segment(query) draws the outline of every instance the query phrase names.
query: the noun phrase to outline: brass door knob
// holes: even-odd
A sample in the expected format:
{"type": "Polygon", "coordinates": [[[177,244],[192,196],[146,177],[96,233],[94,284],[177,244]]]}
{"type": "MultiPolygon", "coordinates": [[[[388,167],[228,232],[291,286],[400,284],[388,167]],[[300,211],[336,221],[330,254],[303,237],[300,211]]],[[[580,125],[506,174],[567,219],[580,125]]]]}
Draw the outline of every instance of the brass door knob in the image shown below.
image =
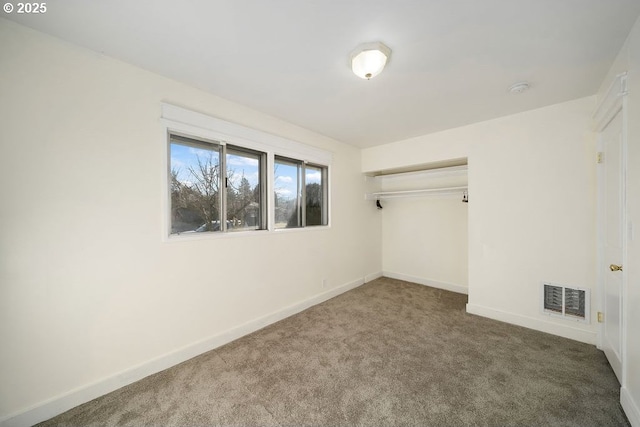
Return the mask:
{"type": "Polygon", "coordinates": [[[612,264],[610,266],[610,270],[613,271],[621,271],[623,270],[622,265],[618,265],[612,264]]]}

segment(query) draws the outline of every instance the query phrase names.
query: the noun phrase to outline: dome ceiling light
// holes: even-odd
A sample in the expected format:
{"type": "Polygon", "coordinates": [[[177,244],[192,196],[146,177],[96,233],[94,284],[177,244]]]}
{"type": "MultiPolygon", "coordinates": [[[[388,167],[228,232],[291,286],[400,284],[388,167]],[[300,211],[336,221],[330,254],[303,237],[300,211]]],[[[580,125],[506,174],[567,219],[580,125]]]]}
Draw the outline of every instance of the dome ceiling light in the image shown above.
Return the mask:
{"type": "Polygon", "coordinates": [[[380,42],[364,43],[358,47],[350,54],[351,63],[351,67],[353,71],[358,77],[369,80],[382,72],[391,55],[391,49],[382,43],[380,42]]]}

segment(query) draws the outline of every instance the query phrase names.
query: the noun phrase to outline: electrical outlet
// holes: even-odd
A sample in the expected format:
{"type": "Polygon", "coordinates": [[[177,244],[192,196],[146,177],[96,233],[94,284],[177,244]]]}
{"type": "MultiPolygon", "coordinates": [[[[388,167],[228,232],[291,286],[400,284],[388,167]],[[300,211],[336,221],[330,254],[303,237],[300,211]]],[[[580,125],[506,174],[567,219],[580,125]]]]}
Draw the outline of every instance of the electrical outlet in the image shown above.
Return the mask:
{"type": "Polygon", "coordinates": [[[328,279],[324,278],[322,280],[322,288],[326,288],[327,286],[327,280],[328,279]]]}

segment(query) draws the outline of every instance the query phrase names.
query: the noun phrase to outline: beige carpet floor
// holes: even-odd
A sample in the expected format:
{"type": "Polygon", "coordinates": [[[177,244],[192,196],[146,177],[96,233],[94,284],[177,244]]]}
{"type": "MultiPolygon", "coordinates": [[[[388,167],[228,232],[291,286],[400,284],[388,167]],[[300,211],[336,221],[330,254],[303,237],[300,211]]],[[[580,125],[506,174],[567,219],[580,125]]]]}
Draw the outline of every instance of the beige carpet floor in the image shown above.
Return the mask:
{"type": "Polygon", "coordinates": [[[80,406],[40,425],[47,426],[209,426],[218,425],[265,426],[629,426],[619,403],[619,385],[602,352],[590,345],[467,314],[465,310],[467,296],[396,280],[381,278],[217,349],[80,406]]]}

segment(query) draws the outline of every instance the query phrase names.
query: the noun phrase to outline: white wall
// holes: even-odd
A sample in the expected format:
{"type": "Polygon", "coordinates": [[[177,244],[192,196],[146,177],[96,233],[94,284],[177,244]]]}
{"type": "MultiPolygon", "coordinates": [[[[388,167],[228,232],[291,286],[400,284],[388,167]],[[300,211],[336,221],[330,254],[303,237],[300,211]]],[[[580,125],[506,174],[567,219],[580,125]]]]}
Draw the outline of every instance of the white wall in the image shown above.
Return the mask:
{"type": "Polygon", "coordinates": [[[467,205],[456,198],[417,198],[410,198],[389,200],[384,203],[382,233],[382,246],[383,272],[385,276],[397,278],[462,293],[467,293],[468,284],[467,205]]]}
{"type": "Polygon", "coordinates": [[[627,208],[628,220],[634,227],[634,237],[628,241],[628,255],[624,269],[627,279],[626,324],[626,349],[623,348],[623,358],[626,362],[626,368],[623,373],[621,400],[626,413],[634,427],[640,427],[640,341],[638,333],[640,329],[640,264],[640,80],[640,17],[629,35],[627,40],[620,52],[608,75],[604,80],[598,95],[603,96],[615,75],[627,70],[629,94],[627,98],[628,129],[627,134],[628,148],[627,171],[627,208]]]}
{"type": "MultiPolygon", "coordinates": [[[[368,172],[464,157],[468,157],[470,202],[468,206],[469,294],[468,312],[474,313],[595,344],[596,340],[596,323],[587,324],[548,317],[540,312],[540,282],[546,281],[595,289],[595,140],[589,129],[590,118],[595,105],[595,97],[589,97],[548,107],[364,150],[362,154],[362,170],[368,172]]],[[[592,320],[597,306],[592,303],[592,320]]]]}
{"type": "MultiPolygon", "coordinates": [[[[450,195],[423,194],[419,196],[383,199],[384,209],[379,213],[382,217],[382,248],[383,272],[385,276],[401,279],[463,293],[468,293],[468,204],[462,202],[462,193],[450,195]]],[[[467,185],[467,175],[440,177],[436,174],[411,172],[376,177],[383,191],[410,190],[463,186],[467,185]]]]}
{"type": "Polygon", "coordinates": [[[77,47],[0,18],[0,98],[0,183],[0,422],[28,424],[157,370],[359,283],[381,271],[380,218],[372,205],[364,200],[365,184],[360,171],[360,151],[354,148],[152,73],[77,47]],[[159,118],[161,100],[333,152],[331,229],[265,234],[267,235],[167,243],[162,241],[162,185],[166,138],[159,118]],[[322,288],[322,278],[328,279],[328,287],[322,288]]]}

